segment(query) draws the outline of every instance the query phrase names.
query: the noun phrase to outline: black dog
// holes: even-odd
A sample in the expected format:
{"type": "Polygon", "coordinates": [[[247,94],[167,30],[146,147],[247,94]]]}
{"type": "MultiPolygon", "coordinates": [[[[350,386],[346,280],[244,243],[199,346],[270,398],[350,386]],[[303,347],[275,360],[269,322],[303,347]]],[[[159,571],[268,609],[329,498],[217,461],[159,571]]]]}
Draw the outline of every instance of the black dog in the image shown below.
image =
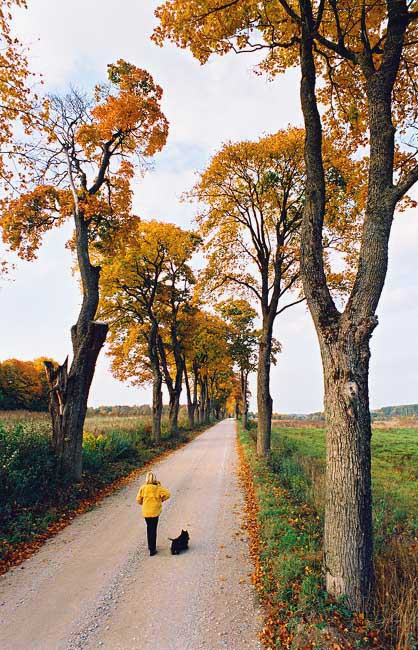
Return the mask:
{"type": "Polygon", "coordinates": [[[172,541],[171,548],[171,554],[179,554],[180,552],[188,549],[188,543],[190,538],[189,534],[187,530],[182,530],[180,535],[176,538],[168,538],[172,541]]]}

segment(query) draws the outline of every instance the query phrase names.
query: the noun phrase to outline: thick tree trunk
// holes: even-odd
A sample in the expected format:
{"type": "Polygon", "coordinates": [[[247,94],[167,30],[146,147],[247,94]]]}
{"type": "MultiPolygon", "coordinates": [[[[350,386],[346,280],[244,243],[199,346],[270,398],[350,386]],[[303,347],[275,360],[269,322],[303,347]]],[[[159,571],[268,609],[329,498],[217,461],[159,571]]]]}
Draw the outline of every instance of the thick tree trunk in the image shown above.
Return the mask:
{"type": "Polygon", "coordinates": [[[77,324],[73,326],[71,332],[73,352],[73,359],[69,372],[67,368],[67,360],[55,370],[49,363],[44,364],[50,389],[50,409],[53,433],[53,443],[57,455],[59,471],[76,481],[80,481],[82,476],[82,451],[83,431],[88,397],[97,359],[108,333],[108,324],[94,321],[99,301],[99,286],[100,268],[90,264],[88,249],[88,229],[82,215],[75,213],[77,255],[83,290],[83,300],[77,324]]]}
{"type": "Polygon", "coordinates": [[[357,272],[353,288],[343,314],[338,313],[326,282],[322,245],[322,231],[326,204],[325,181],[322,154],[322,127],[316,99],[316,75],[313,38],[318,28],[312,13],[312,4],[307,0],[300,0],[301,18],[301,100],[305,126],[306,199],[301,237],[301,272],[305,294],[317,330],[323,360],[327,427],[327,492],[325,526],[325,562],[327,589],[334,596],[345,594],[349,606],[358,611],[370,609],[373,593],[373,580],[370,472],[370,446],[371,430],[368,397],[369,339],[377,321],[375,314],[387,272],[389,238],[395,205],[403,192],[393,186],[394,144],[395,129],[392,119],[392,98],[394,85],[399,69],[406,28],[408,24],[408,11],[406,2],[391,3],[388,12],[387,31],[381,65],[376,67],[368,47],[356,55],[356,63],[363,78],[367,99],[370,146],[367,200],[357,272]]]}
{"type": "Polygon", "coordinates": [[[325,514],[324,562],[327,590],[336,597],[344,595],[350,608],[362,611],[368,611],[373,591],[373,559],[371,491],[371,431],[368,388],[369,354],[369,338],[376,322],[346,326],[343,320],[337,337],[320,337],[324,372],[325,404],[327,427],[326,505],[325,514]]]}
{"type": "Polygon", "coordinates": [[[260,457],[266,457],[270,454],[271,435],[272,399],[270,393],[270,379],[271,357],[272,335],[272,324],[267,323],[263,323],[263,329],[260,341],[257,375],[257,395],[258,417],[257,448],[257,455],[260,457]]]}
{"type": "Polygon", "coordinates": [[[169,425],[170,433],[174,434],[178,433],[179,428],[178,427],[178,417],[180,405],[180,393],[176,390],[175,389],[170,396],[169,413],[169,425]]]}
{"type": "Polygon", "coordinates": [[[89,391],[93,377],[97,358],[106,338],[108,327],[105,323],[91,322],[87,334],[77,346],[75,355],[69,374],[67,368],[68,360],[56,370],[50,362],[45,362],[46,374],[51,390],[51,395],[49,408],[52,420],[53,438],[53,445],[57,456],[59,472],[77,481],[81,481],[82,473],[82,452],[83,432],[89,391]]]}
{"type": "Polygon", "coordinates": [[[176,353],[176,372],[175,381],[172,380],[167,360],[164,343],[161,336],[158,336],[158,347],[166,385],[169,393],[169,430],[171,434],[176,434],[178,431],[178,416],[180,404],[180,399],[182,387],[183,369],[183,362],[180,355],[176,353]]]}

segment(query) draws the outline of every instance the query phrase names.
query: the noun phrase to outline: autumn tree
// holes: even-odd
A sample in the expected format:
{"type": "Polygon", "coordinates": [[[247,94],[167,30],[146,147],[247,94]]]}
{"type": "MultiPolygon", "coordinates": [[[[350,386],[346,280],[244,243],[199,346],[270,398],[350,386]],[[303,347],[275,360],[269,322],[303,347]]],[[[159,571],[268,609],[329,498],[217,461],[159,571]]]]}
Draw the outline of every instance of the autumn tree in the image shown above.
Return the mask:
{"type": "Polygon", "coordinates": [[[54,361],[44,357],[31,361],[25,361],[14,359],[9,359],[0,363],[0,410],[9,410],[24,409],[36,411],[47,411],[49,400],[49,388],[47,384],[44,367],[44,361],[48,360],[51,364],[56,365],[54,361]]]}
{"type": "Polygon", "coordinates": [[[227,3],[216,0],[192,0],[186,5],[179,0],[170,0],[156,10],[160,23],[153,37],[161,44],[165,37],[187,48],[203,63],[215,52],[264,50],[267,54],[260,67],[272,76],[298,65],[301,71],[300,94],[305,127],[306,198],[302,226],[301,268],[304,290],[317,332],[323,363],[327,428],[327,465],[324,558],[327,590],[335,596],[345,595],[350,606],[358,610],[370,607],[373,591],[373,553],[371,508],[370,449],[371,432],[368,387],[370,339],[377,324],[376,312],[387,272],[389,240],[394,213],[418,178],[416,135],[417,103],[416,71],[418,10],[415,0],[385,0],[379,3],[325,0],[233,0],[227,3]],[[343,308],[336,304],[325,274],[323,226],[327,215],[328,186],[324,166],[323,152],[324,134],[327,130],[336,143],[360,156],[365,152],[367,190],[357,271],[350,295],[343,308]],[[327,108],[321,118],[319,102],[327,108]]]}
{"type": "Polygon", "coordinates": [[[10,190],[14,171],[10,163],[12,157],[16,160],[16,155],[20,163],[24,162],[15,147],[15,129],[16,123],[28,133],[34,125],[35,118],[34,107],[36,97],[30,87],[30,83],[34,79],[29,71],[26,57],[22,46],[18,39],[13,35],[11,25],[11,11],[17,7],[25,8],[27,3],[23,0],[1,0],[0,5],[0,139],[0,181],[3,191],[10,190]]]}
{"type": "Polygon", "coordinates": [[[120,233],[113,243],[111,256],[103,258],[103,292],[101,312],[111,323],[111,353],[114,358],[113,366],[120,378],[142,378],[144,371],[152,374],[153,396],[153,437],[158,441],[161,433],[162,383],[165,378],[170,397],[170,425],[172,433],[178,429],[178,415],[183,375],[182,323],[190,298],[194,277],[188,263],[199,240],[193,232],[184,230],[172,224],[153,221],[137,221],[131,228],[120,233]]]}
{"type": "MultiPolygon", "coordinates": [[[[254,142],[228,143],[216,154],[192,191],[191,196],[197,199],[202,207],[197,219],[206,242],[209,258],[204,281],[208,288],[239,291],[253,300],[261,312],[261,329],[259,343],[257,374],[257,395],[258,417],[257,451],[260,456],[268,456],[270,449],[272,402],[270,391],[270,376],[272,357],[273,328],[278,315],[303,300],[300,290],[300,229],[305,200],[303,145],[304,132],[300,129],[290,128],[254,142]]],[[[347,212],[352,213],[351,204],[343,211],[337,197],[350,189],[345,179],[343,193],[341,187],[341,154],[329,147],[329,171],[334,170],[330,181],[334,187],[329,223],[337,232],[339,223],[347,223],[347,212]],[[332,157],[339,156],[340,162],[336,163],[332,157]]],[[[352,175],[353,170],[349,164],[344,171],[352,175]]]]}
{"type": "Polygon", "coordinates": [[[136,165],[161,149],[167,137],[167,122],[160,108],[162,91],[147,72],[123,61],[108,66],[109,83],[97,86],[92,99],[74,90],[64,97],[50,96],[39,117],[44,129],[39,135],[41,143],[23,143],[20,150],[32,160],[32,172],[20,189],[19,196],[3,200],[1,222],[5,242],[23,258],[33,259],[45,232],[69,219],[73,220],[75,230],[71,245],[75,252],[80,273],[83,299],[77,322],[71,329],[73,357],[69,370],[67,359],[57,370],[47,363],[46,367],[51,393],[50,409],[53,428],[53,441],[63,470],[77,480],[81,479],[82,463],[82,436],[88,396],[97,358],[108,331],[107,324],[95,320],[99,299],[100,267],[94,259],[111,241],[117,229],[126,227],[131,219],[131,184],[136,165]]]}
{"type": "Polygon", "coordinates": [[[193,325],[193,331],[185,349],[186,362],[192,369],[198,399],[196,407],[200,424],[209,423],[212,415],[218,416],[222,406],[226,400],[224,388],[226,387],[233,372],[233,363],[228,335],[229,327],[225,320],[216,315],[201,309],[195,314],[193,325]]]}
{"type": "Polygon", "coordinates": [[[159,296],[163,309],[162,320],[158,340],[159,354],[166,385],[169,393],[169,427],[171,433],[176,433],[178,429],[178,418],[183,381],[184,369],[184,351],[190,318],[194,311],[191,289],[195,283],[195,276],[189,264],[192,256],[201,242],[200,237],[193,232],[180,229],[172,225],[170,235],[164,281],[159,296]]]}
{"type": "Polygon", "coordinates": [[[254,324],[257,313],[246,300],[232,298],[218,304],[217,309],[229,326],[229,330],[227,335],[230,345],[230,353],[232,358],[238,367],[240,382],[239,381],[242,407],[243,424],[244,428],[248,429],[249,389],[248,383],[249,373],[257,371],[257,350],[259,342],[259,336],[254,324]]]}

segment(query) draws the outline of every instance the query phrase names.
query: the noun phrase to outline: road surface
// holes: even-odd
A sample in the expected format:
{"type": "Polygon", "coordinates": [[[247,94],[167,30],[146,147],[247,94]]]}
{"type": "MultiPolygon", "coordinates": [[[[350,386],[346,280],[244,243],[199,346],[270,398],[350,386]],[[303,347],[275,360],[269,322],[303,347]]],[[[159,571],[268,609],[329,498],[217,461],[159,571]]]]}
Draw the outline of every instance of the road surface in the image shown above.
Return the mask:
{"type": "Polygon", "coordinates": [[[254,589],[250,583],[251,565],[249,561],[247,540],[241,529],[243,501],[236,474],[237,464],[234,420],[226,420],[211,428],[192,442],[152,467],[163,484],[171,490],[172,498],[164,504],[159,526],[157,542],[158,554],[150,558],[146,544],[145,526],[134,498],[144,477],[115,493],[91,511],[80,516],[70,525],[46,543],[38,553],[0,578],[0,649],[6,650],[257,650],[261,648],[257,635],[261,624],[261,614],[254,589]],[[176,536],[186,527],[190,535],[190,550],[178,556],[171,556],[168,538],[176,536]]]}

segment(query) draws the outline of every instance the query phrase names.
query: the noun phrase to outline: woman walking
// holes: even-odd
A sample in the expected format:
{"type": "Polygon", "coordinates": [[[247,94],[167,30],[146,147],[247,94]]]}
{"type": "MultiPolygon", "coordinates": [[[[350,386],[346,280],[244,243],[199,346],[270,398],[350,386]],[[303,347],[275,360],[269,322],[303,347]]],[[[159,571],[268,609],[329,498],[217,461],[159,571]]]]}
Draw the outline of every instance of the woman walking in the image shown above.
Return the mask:
{"type": "Polygon", "coordinates": [[[162,502],[170,498],[170,492],[162,486],[153,472],[148,472],[145,480],[145,484],[141,486],[137,495],[136,500],[142,507],[142,514],[145,519],[147,527],[147,538],[149,551],[151,557],[157,553],[156,546],[156,541],[158,520],[162,510],[162,502]]]}

